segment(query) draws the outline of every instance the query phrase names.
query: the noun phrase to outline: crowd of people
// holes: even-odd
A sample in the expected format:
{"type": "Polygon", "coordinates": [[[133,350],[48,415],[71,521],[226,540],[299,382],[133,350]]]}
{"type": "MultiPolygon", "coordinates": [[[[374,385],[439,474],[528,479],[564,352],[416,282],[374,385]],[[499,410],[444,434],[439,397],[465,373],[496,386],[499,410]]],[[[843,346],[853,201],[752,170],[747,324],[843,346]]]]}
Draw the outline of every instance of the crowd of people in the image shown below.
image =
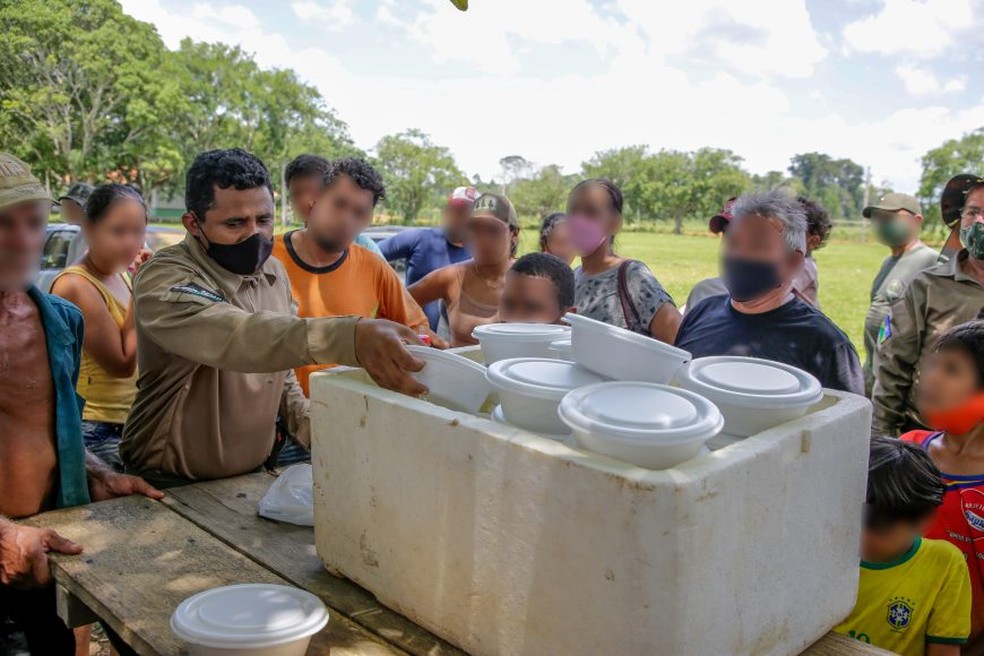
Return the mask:
{"type": "MultiPolygon", "coordinates": [[[[264,162],[239,148],[199,154],[186,174],[183,242],[150,255],[144,243],[149,210],[136,188],[122,184],[74,185],[60,201],[63,218],[81,225],[86,254],[59,273],[48,295],[33,285],[52,201],[24,162],[0,152],[0,519],[0,618],[12,617],[35,654],[75,654],[75,636],[57,618],[46,553],[79,553],[81,547],[50,531],[15,523],[43,511],[131,494],[160,498],[162,490],[185,483],[233,476],[306,459],[310,441],[310,373],[333,365],[361,365],[379,385],[415,396],[427,392],[412,376],[424,366],[404,345],[425,343],[438,348],[472,345],[475,326],[499,321],[557,323],[571,311],[683,348],[695,356],[742,355],[784,362],[814,374],[826,388],[871,397],[875,409],[857,608],[836,630],[905,654],[953,655],[984,632],[984,491],[984,322],[976,318],[984,303],[984,179],[971,175],[954,177],[942,195],[943,220],[960,235],[961,247],[943,256],[919,241],[923,210],[911,195],[888,194],[863,211],[890,252],[871,286],[871,304],[864,321],[864,363],[845,334],[819,308],[820,273],[811,254],[826,244],[832,223],[819,203],[774,189],[728,199],[708,227],[722,238],[719,277],[698,282],[681,309],[647,265],[619,254],[617,237],[623,226],[621,191],[609,179],[586,179],[572,187],[565,208],[544,218],[536,251],[517,258],[522,230],[509,198],[463,186],[449,191],[441,226],[403,230],[377,246],[365,233],[386,190],[380,175],[366,160],[299,155],[286,169],[286,192],[301,227],[276,236],[273,185],[264,162]],[[405,286],[387,260],[407,261],[405,286]]],[[[109,631],[120,654],[132,653],[109,631]]]]}

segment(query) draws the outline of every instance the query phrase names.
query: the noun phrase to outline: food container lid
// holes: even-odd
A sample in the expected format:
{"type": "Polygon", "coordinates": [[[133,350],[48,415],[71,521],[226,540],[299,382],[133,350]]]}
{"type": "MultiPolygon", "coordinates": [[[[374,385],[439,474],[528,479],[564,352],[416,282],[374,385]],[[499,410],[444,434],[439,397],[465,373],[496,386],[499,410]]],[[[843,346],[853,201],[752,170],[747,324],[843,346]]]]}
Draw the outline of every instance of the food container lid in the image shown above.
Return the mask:
{"type": "Polygon", "coordinates": [[[494,363],[488,367],[488,380],[497,387],[530,397],[559,400],[570,390],[604,381],[605,378],[579,366],[571,361],[546,358],[511,358],[494,363]]]}
{"type": "MultiPolygon", "coordinates": [[[[623,328],[602,322],[585,316],[573,313],[566,313],[563,319],[574,328],[580,328],[601,335],[606,338],[623,340],[646,348],[652,351],[667,355],[679,360],[690,361],[692,356],[688,351],[675,347],[648,336],[642,335],[623,328]]],[[[571,339],[578,340],[576,329],[573,334],[571,339]]]]}
{"type": "Polygon", "coordinates": [[[592,385],[575,390],[566,395],[559,406],[560,418],[573,429],[597,436],[664,443],[677,443],[700,439],[705,440],[717,434],[723,426],[724,420],[717,407],[707,399],[689,391],[655,383],[616,381],[592,385]]]}
{"type": "Polygon", "coordinates": [[[450,351],[446,351],[426,346],[410,345],[405,346],[415,357],[424,361],[426,370],[427,363],[433,362],[456,369],[470,375],[474,373],[485,374],[485,366],[468,358],[450,351]]]}
{"type": "Polygon", "coordinates": [[[762,359],[737,356],[716,356],[696,359],[685,369],[680,372],[683,384],[690,389],[730,404],[753,408],[772,408],[816,403],[822,396],[822,388],[818,380],[811,374],[786,364],[762,359]]]}
{"type": "Polygon", "coordinates": [[[324,604],[314,595],[298,588],[269,584],[246,584],[215,588],[193,595],[182,602],[171,617],[171,628],[176,636],[188,642],[212,648],[241,649],[267,647],[292,642],[315,634],[327,624],[328,614],[324,604]]]}
{"type": "Polygon", "coordinates": [[[556,353],[563,359],[570,359],[570,355],[572,350],[572,342],[570,337],[568,337],[550,342],[549,350],[556,353]]]}
{"type": "Polygon", "coordinates": [[[511,341],[524,342],[532,342],[551,341],[569,336],[570,328],[566,326],[553,324],[519,323],[494,323],[477,326],[473,331],[472,336],[480,341],[489,337],[507,339],[511,341]]]}

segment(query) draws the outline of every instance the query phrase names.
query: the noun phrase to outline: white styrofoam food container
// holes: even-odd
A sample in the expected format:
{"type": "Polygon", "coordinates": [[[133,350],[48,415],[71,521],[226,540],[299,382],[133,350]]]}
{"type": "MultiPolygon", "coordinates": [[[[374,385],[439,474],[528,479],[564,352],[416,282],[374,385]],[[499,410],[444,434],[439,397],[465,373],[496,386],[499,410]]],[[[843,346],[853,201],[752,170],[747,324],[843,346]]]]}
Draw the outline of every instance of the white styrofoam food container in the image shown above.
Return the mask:
{"type": "Polygon", "coordinates": [[[649,469],[664,469],[673,467],[696,456],[708,440],[721,431],[724,421],[718,409],[708,400],[688,391],[651,383],[617,381],[601,383],[576,389],[565,396],[559,406],[559,416],[571,430],[577,443],[585,449],[649,469]]]}
{"type": "Polygon", "coordinates": [[[304,656],[312,637],[328,623],[328,613],[323,603],[311,593],[292,587],[268,584],[245,584],[214,588],[194,595],[184,600],[173,613],[171,620],[172,633],[186,642],[191,656],[304,656]]]}
{"type": "Polygon", "coordinates": [[[498,393],[504,418],[511,424],[535,432],[563,435],[570,432],[558,415],[558,407],[565,394],[574,389],[603,381],[604,378],[571,362],[549,358],[511,358],[506,360],[501,360],[489,366],[487,373],[488,380],[498,393]]]}
{"type": "Polygon", "coordinates": [[[456,412],[376,387],[362,370],[337,369],[311,378],[316,547],[328,569],[370,590],[381,602],[475,656],[647,654],[682,656],[790,656],[801,652],[849,613],[856,597],[858,550],[869,441],[870,403],[859,397],[832,391],[805,416],[664,471],[646,470],[485,419],[456,412]]]}
{"type": "Polygon", "coordinates": [[[425,346],[407,345],[408,350],[416,357],[424,361],[424,369],[412,375],[416,380],[428,388],[427,399],[455,410],[473,413],[479,412],[492,391],[483,366],[452,351],[443,351],[425,346]]]}
{"type": "Polygon", "coordinates": [[[691,353],[646,336],[574,313],[568,313],[563,319],[571,324],[572,360],[584,367],[614,380],[651,382],[661,384],[669,383],[680,368],[690,361],[691,353]]]}
{"type": "Polygon", "coordinates": [[[477,326],[471,335],[480,342],[487,366],[504,359],[523,357],[556,357],[555,353],[549,349],[552,342],[570,336],[570,328],[562,325],[521,323],[495,323],[477,326]]]}
{"type": "Polygon", "coordinates": [[[734,356],[712,356],[695,360],[677,373],[677,385],[707,398],[718,406],[725,419],[724,433],[734,436],[743,437],[755,434],[805,415],[810,407],[822,399],[823,393],[819,381],[809,373],[786,364],[762,359],[734,356]]]}

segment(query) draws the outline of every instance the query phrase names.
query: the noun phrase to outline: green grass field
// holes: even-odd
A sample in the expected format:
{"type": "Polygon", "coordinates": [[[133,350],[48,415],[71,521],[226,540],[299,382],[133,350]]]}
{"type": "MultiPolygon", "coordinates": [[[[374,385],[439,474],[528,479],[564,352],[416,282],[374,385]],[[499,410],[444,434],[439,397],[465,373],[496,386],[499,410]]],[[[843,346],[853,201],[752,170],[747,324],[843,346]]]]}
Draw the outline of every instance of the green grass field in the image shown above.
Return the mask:
{"type": "MultiPolygon", "coordinates": [[[[815,254],[819,269],[821,306],[823,311],[847,334],[863,357],[862,333],[864,317],[868,307],[871,283],[883,260],[889,254],[888,249],[872,241],[864,242],[832,242],[815,254]]],[[[669,235],[637,232],[621,234],[618,239],[617,248],[621,254],[647,263],[678,304],[683,305],[692,286],[700,280],[717,275],[719,246],[719,240],[711,236],[669,235]]],[[[534,231],[524,231],[522,242],[524,252],[537,247],[537,236],[534,231]]]]}

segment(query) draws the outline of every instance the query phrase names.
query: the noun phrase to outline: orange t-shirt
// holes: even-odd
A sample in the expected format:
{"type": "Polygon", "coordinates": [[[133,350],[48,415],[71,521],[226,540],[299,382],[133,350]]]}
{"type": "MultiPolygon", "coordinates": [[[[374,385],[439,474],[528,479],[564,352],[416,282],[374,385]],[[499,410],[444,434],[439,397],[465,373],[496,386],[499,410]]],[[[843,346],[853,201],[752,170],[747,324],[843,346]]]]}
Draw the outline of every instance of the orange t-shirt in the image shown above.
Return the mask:
{"type": "MultiPolygon", "coordinates": [[[[406,325],[417,330],[429,325],[423,311],[406,292],[397,275],[390,265],[377,255],[353,243],[337,262],[327,267],[317,268],[304,263],[299,257],[288,240],[292,232],[275,237],[273,254],[284,266],[288,275],[294,300],[298,305],[298,316],[311,318],[352,315],[368,318],[382,318],[406,325]]],[[[308,365],[295,369],[298,380],[305,394],[309,396],[309,376],[314,372],[333,365],[308,365]]]]}

